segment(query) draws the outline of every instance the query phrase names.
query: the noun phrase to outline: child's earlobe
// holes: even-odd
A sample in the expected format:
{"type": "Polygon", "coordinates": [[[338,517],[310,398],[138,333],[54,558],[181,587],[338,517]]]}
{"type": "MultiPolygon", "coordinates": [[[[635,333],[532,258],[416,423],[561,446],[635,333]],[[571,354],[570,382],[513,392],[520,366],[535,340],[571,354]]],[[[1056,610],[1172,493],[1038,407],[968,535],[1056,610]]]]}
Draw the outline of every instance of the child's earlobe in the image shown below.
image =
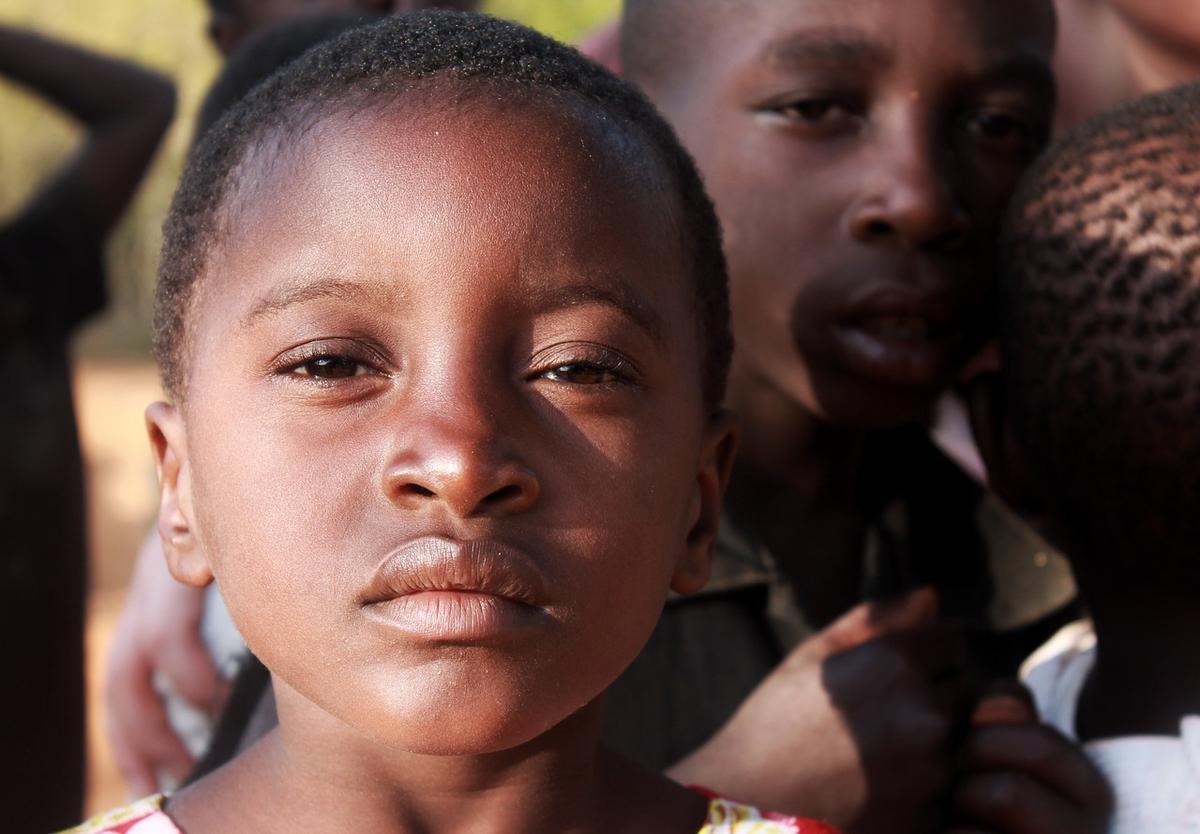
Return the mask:
{"type": "Polygon", "coordinates": [[[723,499],[732,470],[739,437],[739,424],[733,412],[722,409],[710,419],[705,433],[686,542],[672,578],[671,589],[682,594],[695,592],[704,586],[709,578],[713,551],[718,533],[723,499]]]}
{"type": "Polygon", "coordinates": [[[149,405],[146,411],[146,423],[155,460],[160,492],[157,527],[171,573],[176,579],[190,586],[203,587],[210,583],[213,577],[204,553],[197,540],[195,532],[189,467],[186,446],[186,434],[179,411],[172,405],[160,402],[149,405]]]}

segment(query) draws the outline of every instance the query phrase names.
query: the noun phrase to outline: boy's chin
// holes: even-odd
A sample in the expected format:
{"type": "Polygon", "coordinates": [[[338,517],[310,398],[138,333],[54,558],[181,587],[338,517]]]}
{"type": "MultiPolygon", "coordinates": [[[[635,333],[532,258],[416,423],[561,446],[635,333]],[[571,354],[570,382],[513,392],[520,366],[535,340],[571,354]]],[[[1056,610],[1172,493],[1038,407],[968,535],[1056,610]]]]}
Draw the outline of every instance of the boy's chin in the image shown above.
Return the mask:
{"type": "Polygon", "coordinates": [[[932,423],[937,403],[947,388],[920,389],[882,386],[851,381],[840,381],[837,385],[815,386],[814,401],[809,404],[814,414],[823,421],[835,426],[866,431],[884,431],[917,424],[928,425],[932,423]]]}

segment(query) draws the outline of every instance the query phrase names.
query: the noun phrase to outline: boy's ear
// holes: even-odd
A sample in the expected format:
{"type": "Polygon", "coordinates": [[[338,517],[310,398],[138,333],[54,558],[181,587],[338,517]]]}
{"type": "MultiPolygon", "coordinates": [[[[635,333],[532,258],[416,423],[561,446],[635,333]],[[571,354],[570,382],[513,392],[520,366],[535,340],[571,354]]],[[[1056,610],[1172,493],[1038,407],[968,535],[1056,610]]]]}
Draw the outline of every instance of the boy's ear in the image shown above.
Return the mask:
{"type": "Polygon", "coordinates": [[[1035,525],[1044,519],[1045,506],[1038,479],[1034,474],[1027,454],[1016,432],[1013,417],[1008,404],[1003,374],[998,364],[995,368],[975,373],[964,389],[974,439],[987,470],[989,485],[997,495],[1017,513],[1035,525]]]}
{"type": "Polygon", "coordinates": [[[162,540],[170,571],[177,580],[194,587],[204,587],[213,581],[213,575],[197,538],[193,512],[190,467],[187,456],[186,433],[182,418],[177,407],[158,401],[147,408],[145,418],[156,465],[160,491],[157,527],[162,540]]]}
{"type": "Polygon", "coordinates": [[[740,433],[737,419],[731,411],[721,408],[709,421],[705,433],[695,485],[688,533],[682,554],[676,564],[670,588],[678,593],[685,594],[697,591],[708,581],[718,531],[723,499],[732,470],[740,433]]]}

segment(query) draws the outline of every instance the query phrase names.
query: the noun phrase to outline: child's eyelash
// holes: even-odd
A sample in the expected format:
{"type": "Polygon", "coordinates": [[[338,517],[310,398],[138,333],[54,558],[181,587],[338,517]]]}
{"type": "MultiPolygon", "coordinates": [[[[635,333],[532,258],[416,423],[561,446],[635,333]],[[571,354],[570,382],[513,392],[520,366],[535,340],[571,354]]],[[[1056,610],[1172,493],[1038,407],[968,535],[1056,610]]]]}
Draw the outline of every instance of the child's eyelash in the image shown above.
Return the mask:
{"type": "Polygon", "coordinates": [[[640,377],[640,373],[632,361],[620,353],[598,345],[572,345],[555,351],[537,361],[532,377],[578,385],[635,385],[640,377]]]}
{"type": "Polygon", "coordinates": [[[317,382],[330,383],[374,373],[381,373],[387,362],[377,352],[355,342],[338,340],[313,342],[298,346],[283,353],[274,360],[270,369],[273,375],[306,378],[317,382]]]}

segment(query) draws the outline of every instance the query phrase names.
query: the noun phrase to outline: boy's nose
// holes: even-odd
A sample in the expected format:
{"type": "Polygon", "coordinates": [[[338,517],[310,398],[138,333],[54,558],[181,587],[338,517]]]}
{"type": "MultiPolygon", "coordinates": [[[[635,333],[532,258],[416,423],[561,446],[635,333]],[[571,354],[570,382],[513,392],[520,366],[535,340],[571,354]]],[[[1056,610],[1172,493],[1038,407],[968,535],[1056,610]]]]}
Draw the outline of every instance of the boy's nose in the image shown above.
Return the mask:
{"type": "Polygon", "coordinates": [[[956,197],[954,188],[932,149],[914,139],[883,150],[876,169],[865,174],[863,190],[851,212],[850,231],[853,238],[863,243],[952,250],[966,244],[970,218],[956,197]]]}
{"type": "Polygon", "coordinates": [[[512,453],[510,442],[492,426],[471,421],[469,425],[435,418],[417,428],[384,472],[384,490],[392,503],[404,509],[419,510],[441,507],[460,518],[512,515],[528,511],[537,501],[541,488],[537,476],[512,453]]]}

